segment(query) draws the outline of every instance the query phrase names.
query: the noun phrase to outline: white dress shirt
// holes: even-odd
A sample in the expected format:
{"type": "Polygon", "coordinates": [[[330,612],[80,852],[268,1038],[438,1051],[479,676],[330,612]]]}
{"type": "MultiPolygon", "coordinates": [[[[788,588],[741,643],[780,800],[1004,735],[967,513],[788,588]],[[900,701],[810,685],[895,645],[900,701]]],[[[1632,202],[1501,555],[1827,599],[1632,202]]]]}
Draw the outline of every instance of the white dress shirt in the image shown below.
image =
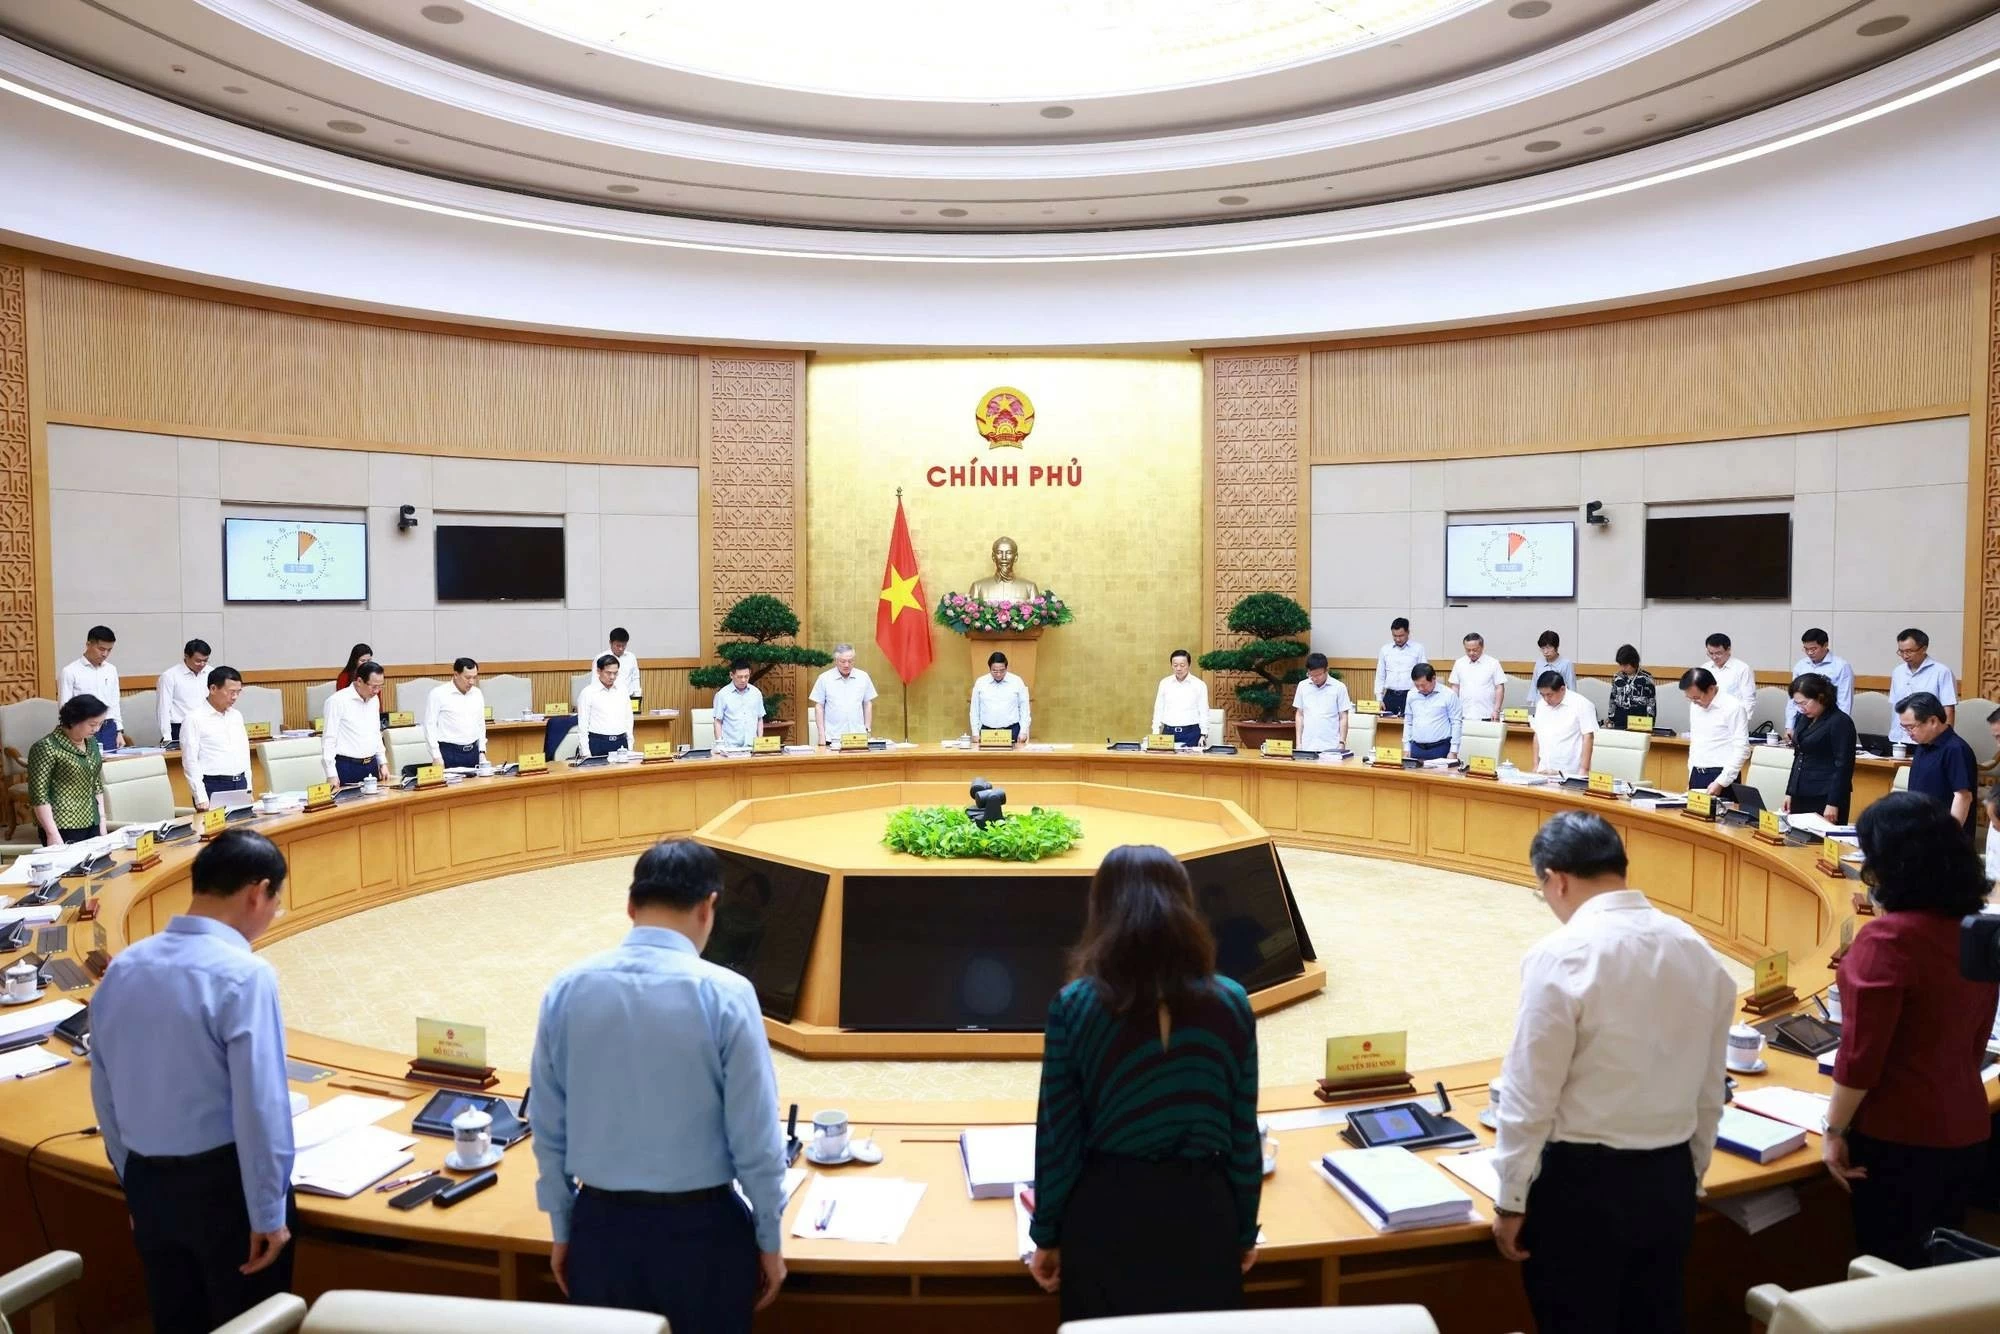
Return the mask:
{"type": "Polygon", "coordinates": [[[380,696],[363,700],[351,685],[330,695],[325,706],[322,761],[329,780],[337,782],[336,755],[355,760],[375,758],[386,773],[387,756],[382,734],[380,696]]]}
{"type": "Polygon", "coordinates": [[[1208,688],[1205,681],[1190,674],[1184,679],[1178,679],[1169,673],[1159,684],[1153,709],[1151,732],[1158,735],[1165,727],[1206,726],[1210,709],[1208,688]]]}
{"type": "Polygon", "coordinates": [[[1536,743],[1538,769],[1574,773],[1583,771],[1583,736],[1597,732],[1595,706],[1578,690],[1566,690],[1560,705],[1551,705],[1543,699],[1531,717],[1531,726],[1536,743]]]}
{"type": "Polygon", "coordinates": [[[476,747],[483,759],[487,748],[484,697],[478,685],[462,693],[455,683],[448,681],[432,689],[427,698],[422,723],[434,765],[443,763],[440,743],[476,747]]]}
{"type": "Polygon", "coordinates": [[[181,766],[195,805],[205,809],[208,801],[204,780],[209,777],[250,776],[250,747],[243,718],[235,707],[218,713],[205,697],[197,707],[189,711],[183,720],[181,766]]]}
{"type": "Polygon", "coordinates": [[[1705,707],[1691,699],[1689,713],[1689,769],[1720,767],[1718,781],[1726,785],[1734,781],[1746,762],[1749,748],[1748,733],[1748,713],[1739,699],[1718,688],[1710,705],[1705,707]]]}
{"type": "Polygon", "coordinates": [[[752,685],[739,689],[732,683],[716,692],[713,703],[713,720],[716,745],[746,750],[762,732],[765,708],[762,692],[752,685]]]}
{"type": "Polygon", "coordinates": [[[1952,673],[1939,660],[1927,656],[1914,670],[1900,660],[1892,670],[1890,680],[1889,701],[1892,712],[1888,736],[1892,742],[1908,744],[1913,740],[1901,724],[1897,705],[1911,694],[1919,692],[1934,693],[1942,705],[1954,706],[1957,701],[1952,673]]]}
{"type": "MultiPolygon", "coordinates": [[[[1850,664],[1843,659],[1829,652],[1818,664],[1803,655],[1793,668],[1793,679],[1809,673],[1816,673],[1826,678],[1835,689],[1839,708],[1851,716],[1855,686],[1855,675],[1850,664]]],[[[1790,702],[1788,695],[1784,729],[1789,733],[1795,730],[1799,713],[1796,703],[1790,702]]]]}
{"type": "Polygon", "coordinates": [[[595,678],[580,689],[576,707],[579,729],[586,734],[624,736],[627,750],[635,748],[634,721],[629,696],[617,683],[608,688],[595,678]]]}
{"type": "Polygon", "coordinates": [[[1029,732],[1031,717],[1030,695],[1025,682],[1009,673],[996,682],[989,671],[978,678],[972,687],[969,712],[971,732],[975,739],[982,728],[1004,728],[1012,724],[1018,724],[1020,738],[1025,739],[1029,732]]]}
{"type": "Polygon", "coordinates": [[[1642,1151],[1688,1142],[1697,1184],[1708,1167],[1723,1106],[1727,1036],[1736,1004],[1735,988],[1708,944],[1688,925],[1651,907],[1640,890],[1603,892],[1579,904],[1568,922],[1532,947],[1522,962],[1520,1003],[1515,1034],[1501,1072],[1495,1168],[1501,1185],[1499,1207],[1524,1212],[1545,1144],[1554,1141],[1642,1151]]]}
{"type": "Polygon", "coordinates": [[[1379,700],[1385,690],[1409,690],[1413,688],[1411,669],[1419,663],[1428,661],[1423,646],[1412,639],[1399,648],[1392,640],[1379,649],[1374,681],[1375,698],[1379,700]]]}
{"type": "Polygon", "coordinates": [[[1296,722],[1295,747],[1304,750],[1333,750],[1341,745],[1341,718],[1352,711],[1351,697],[1344,683],[1330,674],[1323,685],[1316,685],[1309,679],[1296,684],[1293,703],[1296,722]]]}
{"type": "Polygon", "coordinates": [[[1722,693],[1735,696],[1742,702],[1747,712],[1756,709],[1756,685],[1754,671],[1749,664],[1739,657],[1732,655],[1728,662],[1720,666],[1709,663],[1709,669],[1714,676],[1722,693]]]}
{"type": "Polygon", "coordinates": [[[185,722],[188,716],[207,702],[207,669],[200,672],[190,671],[183,660],[163,672],[157,680],[157,716],[162,746],[172,739],[172,724],[185,722]]]}
{"type": "Polygon", "coordinates": [[[1495,721],[1500,715],[1507,678],[1505,671],[1499,660],[1492,655],[1483,653],[1477,661],[1462,655],[1454,662],[1447,683],[1457,690],[1461,700],[1464,719],[1495,721]]]}
{"type": "Polygon", "coordinates": [[[832,742],[844,734],[870,731],[865,719],[865,704],[877,698],[878,693],[868,673],[855,666],[844,678],[837,667],[827,669],[817,678],[808,700],[820,706],[824,714],[824,734],[819,738],[821,742],[832,742]]]}
{"type": "Polygon", "coordinates": [[[107,716],[123,730],[120,703],[120,680],[118,671],[108,658],[100,665],[94,666],[81,657],[60,668],[57,680],[57,701],[59,705],[80,694],[91,694],[107,706],[107,716]]]}
{"type": "MultiPolygon", "coordinates": [[[[643,694],[639,660],[629,650],[624,654],[610,654],[618,660],[618,672],[612,688],[616,693],[628,697],[637,697],[643,694]]],[[[594,681],[596,669],[596,659],[592,658],[584,664],[594,681]]]]}

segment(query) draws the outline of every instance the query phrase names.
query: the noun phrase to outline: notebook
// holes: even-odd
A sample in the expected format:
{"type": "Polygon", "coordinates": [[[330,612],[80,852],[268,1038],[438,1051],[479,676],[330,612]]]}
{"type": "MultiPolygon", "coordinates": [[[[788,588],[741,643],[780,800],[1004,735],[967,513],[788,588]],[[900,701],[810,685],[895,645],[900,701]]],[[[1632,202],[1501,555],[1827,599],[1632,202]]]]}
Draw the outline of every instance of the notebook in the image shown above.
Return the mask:
{"type": "Polygon", "coordinates": [[[1828,1095],[1783,1087],[1772,1086],[1737,1092],[1732,1107],[1782,1122],[1799,1129],[1819,1132],[1823,1130],[1830,1099],[1828,1095]]]}
{"type": "Polygon", "coordinates": [[[1501,1188],[1494,1160],[1498,1150],[1489,1147],[1442,1155],[1437,1160],[1438,1165],[1490,1199],[1497,1201],[1501,1188]]]}
{"type": "Polygon", "coordinates": [[[1036,1169],[1035,1152],[1036,1127],[1032,1125],[969,1128],[960,1134],[959,1143],[969,1197],[973,1199],[1001,1199],[1013,1194],[1016,1184],[1034,1182],[1036,1169]]]}
{"type": "Polygon", "coordinates": [[[1803,1147],[1806,1141],[1806,1131],[1794,1125],[1730,1105],[1723,1108],[1716,1141],[1717,1147],[1764,1165],[1803,1147]]]}
{"type": "Polygon", "coordinates": [[[1392,1231],[1457,1224],[1474,1218],[1473,1200],[1435,1168],[1399,1145],[1373,1148],[1331,1152],[1323,1156],[1318,1166],[1321,1173],[1377,1231],[1392,1231]]]}
{"type": "Polygon", "coordinates": [[[296,1154],[291,1183],[300,1192],[350,1199],[415,1160],[409,1150],[416,1139],[365,1123],[296,1154]]]}
{"type": "Polygon", "coordinates": [[[295,1146],[302,1151],[333,1140],[354,1128],[370,1125],[404,1106],[404,1102],[391,1099],[342,1093],[294,1117],[293,1128],[295,1146]]]}

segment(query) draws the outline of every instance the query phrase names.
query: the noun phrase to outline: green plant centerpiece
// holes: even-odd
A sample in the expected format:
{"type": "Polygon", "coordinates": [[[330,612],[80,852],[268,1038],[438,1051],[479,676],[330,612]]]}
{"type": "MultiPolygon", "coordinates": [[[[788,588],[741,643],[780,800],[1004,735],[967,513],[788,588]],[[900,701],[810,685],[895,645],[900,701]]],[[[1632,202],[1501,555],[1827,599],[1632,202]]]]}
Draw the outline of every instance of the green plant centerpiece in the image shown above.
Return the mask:
{"type": "MultiPolygon", "coordinates": [[[[698,668],[688,674],[692,688],[717,691],[730,684],[729,662],[740,657],[751,664],[750,684],[755,685],[778,666],[825,667],[833,663],[829,653],[799,645],[775,642],[796,637],[801,624],[788,604],[771,595],[757,594],[743,598],[732,607],[720,626],[721,633],[745,637],[716,645],[716,652],[723,664],[698,668]]],[[[763,700],[766,720],[777,718],[784,693],[766,692],[763,700]]]]}
{"type": "Polygon", "coordinates": [[[1295,663],[1309,653],[1309,645],[1300,638],[1310,627],[1309,614],[1298,602],[1278,592],[1249,593],[1231,608],[1226,625],[1230,631],[1248,636],[1245,642],[1233,648],[1215,650],[1202,655],[1198,664],[1204,671],[1222,671],[1247,674],[1255,678],[1235,686],[1236,698],[1245,706],[1256,711],[1260,722],[1273,723],[1283,699],[1283,687],[1305,680],[1303,666],[1280,667],[1287,662],[1295,663]]]}
{"type": "Polygon", "coordinates": [[[1083,837],[1080,822],[1063,812],[1039,807],[1009,813],[1005,818],[986,824],[975,824],[965,809],[941,805],[927,807],[909,806],[890,814],[883,841],[891,850],[927,858],[981,858],[1030,863],[1065,852],[1083,837]]]}

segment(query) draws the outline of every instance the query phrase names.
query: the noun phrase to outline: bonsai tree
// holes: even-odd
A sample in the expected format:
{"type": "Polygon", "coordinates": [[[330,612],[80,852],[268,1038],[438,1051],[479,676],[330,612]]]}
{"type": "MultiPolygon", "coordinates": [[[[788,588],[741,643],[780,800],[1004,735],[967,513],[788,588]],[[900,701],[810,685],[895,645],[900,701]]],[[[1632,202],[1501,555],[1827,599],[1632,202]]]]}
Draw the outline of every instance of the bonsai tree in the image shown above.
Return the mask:
{"type": "MultiPolygon", "coordinates": [[[[716,691],[730,684],[729,661],[740,658],[751,662],[753,686],[779,666],[824,667],[832,663],[831,654],[802,646],[775,642],[796,637],[801,624],[789,605],[770,595],[756,594],[741,599],[730,610],[720,626],[722,633],[744,637],[717,645],[716,652],[723,664],[694,669],[689,676],[691,687],[716,691]]],[[[767,691],[764,696],[765,718],[774,720],[785,694],[767,691]]]]}
{"type": "Polygon", "coordinates": [[[1309,651],[1309,645],[1298,638],[1309,629],[1309,614],[1295,600],[1277,592],[1260,592],[1247,595],[1232,607],[1226,624],[1229,630],[1249,637],[1237,647],[1203,653],[1198,664],[1205,671],[1224,671],[1248,674],[1256,678],[1241,684],[1234,689],[1239,702],[1257,713],[1259,721],[1274,722],[1282,700],[1282,688],[1306,679],[1301,665],[1274,672],[1278,664],[1303,658],[1309,651]]]}

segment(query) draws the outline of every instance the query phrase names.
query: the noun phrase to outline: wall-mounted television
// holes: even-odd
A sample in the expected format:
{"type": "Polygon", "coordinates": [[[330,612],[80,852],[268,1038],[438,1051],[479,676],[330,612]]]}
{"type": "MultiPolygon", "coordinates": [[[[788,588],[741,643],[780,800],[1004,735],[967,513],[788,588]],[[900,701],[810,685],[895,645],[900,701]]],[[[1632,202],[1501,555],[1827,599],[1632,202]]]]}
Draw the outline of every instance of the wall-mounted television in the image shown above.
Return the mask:
{"type": "Polygon", "coordinates": [[[560,526],[490,526],[439,524],[435,530],[435,568],[436,596],[439,601],[561,601],[565,595],[565,529],[560,526]]]}
{"type": "Polygon", "coordinates": [[[1781,512],[1699,516],[1648,516],[1646,529],[1644,596],[1658,600],[1785,600],[1791,596],[1791,515],[1781,512]]]}
{"type": "Polygon", "coordinates": [[[1448,601],[1508,599],[1565,599],[1575,597],[1575,523],[1561,522],[1448,524],[1446,531],[1445,593],[1448,601]]]}
{"type": "Polygon", "coordinates": [[[365,522],[234,518],[223,520],[224,600],[229,603],[364,602],[367,598],[367,531],[365,522]]]}

